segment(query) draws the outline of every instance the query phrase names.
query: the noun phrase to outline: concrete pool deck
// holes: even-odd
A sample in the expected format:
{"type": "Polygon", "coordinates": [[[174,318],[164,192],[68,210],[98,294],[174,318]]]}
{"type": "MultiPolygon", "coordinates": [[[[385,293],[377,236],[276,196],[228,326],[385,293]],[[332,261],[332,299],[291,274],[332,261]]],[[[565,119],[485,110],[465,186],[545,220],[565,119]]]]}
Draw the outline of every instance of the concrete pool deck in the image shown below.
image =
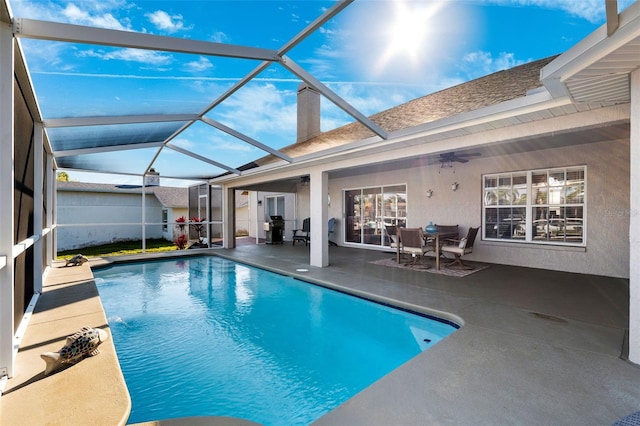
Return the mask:
{"type": "Polygon", "coordinates": [[[315,425],[412,425],[421,424],[490,425],[503,424],[536,425],[608,425],[640,409],[640,367],[625,360],[629,301],[628,280],[501,265],[494,265],[463,278],[375,265],[369,262],[393,255],[376,251],[338,247],[330,247],[330,268],[315,268],[308,265],[308,247],[286,245],[258,245],[242,246],[219,253],[234,259],[292,275],[300,268],[309,269],[302,276],[321,283],[332,283],[351,290],[453,314],[463,319],[465,325],[461,329],[381,379],[317,421],[315,425]]]}
{"type": "Polygon", "coordinates": [[[78,424],[113,425],[125,424],[129,414],[131,402],[120,368],[112,338],[100,344],[100,354],[85,359],[74,365],[64,364],[48,375],[44,375],[45,363],[40,357],[41,353],[58,351],[64,346],[66,337],[73,334],[85,325],[105,330],[111,336],[106,317],[88,264],[75,267],[64,267],[65,262],[55,262],[54,267],[49,270],[42,294],[36,304],[16,357],[15,375],[7,382],[0,400],[0,425],[6,426],[29,425],[74,425],[78,424]]]}
{"type": "MultiPolygon", "coordinates": [[[[628,280],[499,265],[460,278],[370,264],[393,254],[376,251],[339,247],[330,247],[330,267],[318,268],[308,266],[309,247],[298,245],[251,245],[229,249],[215,249],[213,253],[235,260],[378,299],[443,313],[450,318],[460,318],[464,323],[461,329],[381,379],[317,421],[317,425],[515,424],[528,425],[608,425],[640,409],[640,367],[625,360],[625,342],[628,323],[628,280]]],[[[130,401],[122,395],[117,362],[110,339],[101,346],[101,354],[44,379],[38,376],[45,364],[37,355],[46,350],[58,350],[64,333],[55,323],[55,315],[81,323],[85,320],[103,321],[95,312],[96,295],[53,309],[38,309],[49,291],[47,287],[28,328],[17,359],[19,375],[10,380],[0,401],[0,424],[121,424],[123,412],[128,415],[130,401]],[[64,386],[77,386],[81,383],[88,388],[81,398],[71,398],[64,386]],[[106,402],[105,389],[118,389],[112,403],[106,402]],[[101,421],[89,408],[105,412],[110,421],[101,421]],[[46,321],[45,314],[51,316],[53,322],[46,321]],[[107,369],[115,369],[110,379],[107,369]],[[85,381],[75,381],[78,373],[85,381]],[[44,332],[34,341],[37,331],[44,332]],[[97,382],[86,381],[93,376],[97,382]]],[[[55,271],[71,275],[57,278],[56,287],[82,283],[92,276],[87,265],[55,271]]],[[[92,260],[92,268],[109,262],[92,260]]],[[[145,259],[149,257],[133,256],[126,260],[145,259]]],[[[215,424],[227,424],[223,418],[215,424]]]]}

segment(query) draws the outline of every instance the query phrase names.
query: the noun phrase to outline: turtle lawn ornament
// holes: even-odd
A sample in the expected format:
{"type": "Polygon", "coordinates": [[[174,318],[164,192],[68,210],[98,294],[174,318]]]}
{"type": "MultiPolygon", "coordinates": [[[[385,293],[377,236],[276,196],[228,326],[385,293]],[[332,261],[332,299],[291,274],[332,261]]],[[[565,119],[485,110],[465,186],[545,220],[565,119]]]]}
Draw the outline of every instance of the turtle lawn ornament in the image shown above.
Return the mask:
{"type": "Polygon", "coordinates": [[[80,361],[86,356],[92,356],[96,355],[100,352],[98,346],[103,342],[108,339],[108,333],[102,329],[85,326],[72,335],[67,337],[65,345],[58,352],[48,352],[41,354],[41,357],[46,363],[44,374],[47,375],[62,364],[74,364],[80,361]]]}
{"type": "Polygon", "coordinates": [[[65,267],[70,265],[73,266],[79,266],[89,261],[88,260],[85,256],[81,255],[83,254],[78,254],[67,260],[65,264],[65,267]]]}

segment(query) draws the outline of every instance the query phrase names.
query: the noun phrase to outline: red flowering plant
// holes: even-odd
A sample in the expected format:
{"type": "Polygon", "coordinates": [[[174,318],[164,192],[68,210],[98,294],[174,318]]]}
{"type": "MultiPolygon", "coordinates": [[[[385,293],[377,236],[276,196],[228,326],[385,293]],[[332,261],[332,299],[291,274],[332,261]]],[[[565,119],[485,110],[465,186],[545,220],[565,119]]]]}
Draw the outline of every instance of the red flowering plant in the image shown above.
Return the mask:
{"type": "Polygon", "coordinates": [[[174,243],[179,250],[183,250],[187,247],[188,241],[187,236],[184,234],[180,234],[174,241],[174,243]]]}
{"type": "Polygon", "coordinates": [[[187,221],[185,216],[182,216],[176,219],[176,225],[178,229],[179,229],[181,234],[184,234],[184,232],[186,224],[187,221]]]}

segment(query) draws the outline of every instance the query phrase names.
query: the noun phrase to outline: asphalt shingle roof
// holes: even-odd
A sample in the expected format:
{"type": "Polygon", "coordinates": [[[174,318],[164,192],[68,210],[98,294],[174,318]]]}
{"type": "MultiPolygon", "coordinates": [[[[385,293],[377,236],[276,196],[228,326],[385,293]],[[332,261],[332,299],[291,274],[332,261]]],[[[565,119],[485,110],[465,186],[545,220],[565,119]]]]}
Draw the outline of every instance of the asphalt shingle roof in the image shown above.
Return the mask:
{"type": "MultiPolygon", "coordinates": [[[[404,129],[431,122],[525,96],[528,91],[541,87],[540,74],[542,68],[558,56],[556,55],[504,70],[427,95],[370,116],[371,120],[387,132],[404,129]]],[[[375,134],[359,122],[354,122],[331,131],[325,132],[306,141],[295,143],[280,150],[293,158],[375,136],[375,134]]],[[[239,169],[245,169],[271,163],[277,160],[274,156],[268,155],[239,169]]]]}
{"type": "MultiPolygon", "coordinates": [[[[142,190],[140,186],[119,185],[92,183],[77,182],[71,181],[57,181],[57,191],[78,192],[93,192],[116,193],[141,194],[142,190]]],[[[188,208],[188,188],[176,187],[156,186],[158,187],[146,187],[146,193],[153,193],[162,205],[169,208],[188,208]]]]}

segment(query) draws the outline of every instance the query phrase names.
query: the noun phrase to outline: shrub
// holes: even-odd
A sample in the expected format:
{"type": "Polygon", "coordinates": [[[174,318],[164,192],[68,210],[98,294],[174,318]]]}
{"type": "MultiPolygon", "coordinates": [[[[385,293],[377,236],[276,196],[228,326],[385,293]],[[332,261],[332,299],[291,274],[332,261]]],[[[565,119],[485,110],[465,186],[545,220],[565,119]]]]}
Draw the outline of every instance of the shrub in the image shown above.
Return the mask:
{"type": "Polygon", "coordinates": [[[188,243],[188,240],[186,236],[187,235],[181,234],[174,240],[174,243],[179,250],[182,250],[186,248],[188,243]]]}
{"type": "Polygon", "coordinates": [[[176,219],[176,225],[182,234],[184,234],[185,226],[187,221],[185,216],[182,216],[176,219]]]}

